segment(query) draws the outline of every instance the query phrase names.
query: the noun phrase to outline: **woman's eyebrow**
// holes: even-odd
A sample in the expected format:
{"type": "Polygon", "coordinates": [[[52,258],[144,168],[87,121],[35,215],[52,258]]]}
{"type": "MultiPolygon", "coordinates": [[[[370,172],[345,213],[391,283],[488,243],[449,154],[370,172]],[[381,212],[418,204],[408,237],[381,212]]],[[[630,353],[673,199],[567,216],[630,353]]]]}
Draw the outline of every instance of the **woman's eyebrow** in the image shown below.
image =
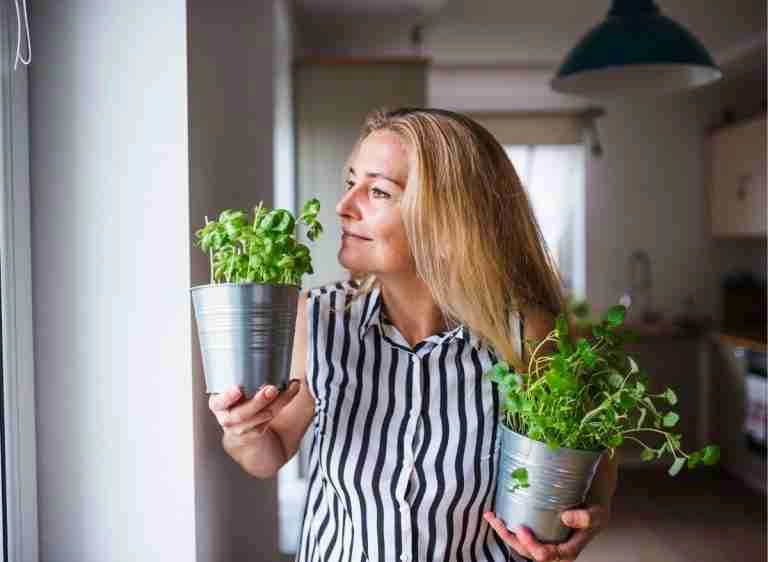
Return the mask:
{"type": "MultiPolygon", "coordinates": [[[[374,172],[368,172],[364,175],[369,178],[381,178],[389,181],[403,188],[402,184],[398,181],[384,175],[380,173],[374,172]]],[[[354,169],[350,166],[349,171],[352,175],[356,175],[354,169]]]]}

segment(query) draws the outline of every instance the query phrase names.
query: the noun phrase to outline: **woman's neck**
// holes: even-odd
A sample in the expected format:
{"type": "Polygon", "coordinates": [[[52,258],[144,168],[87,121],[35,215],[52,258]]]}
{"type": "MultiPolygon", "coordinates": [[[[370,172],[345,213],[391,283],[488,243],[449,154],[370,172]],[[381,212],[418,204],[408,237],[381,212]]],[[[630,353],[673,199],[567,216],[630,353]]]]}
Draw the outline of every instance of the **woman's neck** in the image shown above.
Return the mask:
{"type": "Polygon", "coordinates": [[[394,278],[388,277],[384,279],[379,278],[381,293],[382,303],[386,308],[387,316],[407,342],[413,347],[419,342],[446,329],[445,322],[441,311],[434,300],[428,287],[419,277],[413,275],[394,278]]]}

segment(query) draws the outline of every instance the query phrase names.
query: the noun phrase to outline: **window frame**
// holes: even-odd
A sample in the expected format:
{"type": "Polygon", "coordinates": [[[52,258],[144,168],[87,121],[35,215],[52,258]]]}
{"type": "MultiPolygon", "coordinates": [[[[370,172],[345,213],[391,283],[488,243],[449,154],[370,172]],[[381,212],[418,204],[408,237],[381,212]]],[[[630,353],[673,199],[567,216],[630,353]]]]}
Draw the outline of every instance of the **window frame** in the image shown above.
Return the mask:
{"type": "Polygon", "coordinates": [[[0,77],[0,185],[0,298],[2,353],[3,428],[4,480],[5,490],[4,509],[0,510],[7,550],[0,549],[0,560],[20,560],[35,562],[39,561],[38,530],[36,439],[31,244],[31,212],[29,156],[28,74],[26,65],[20,63],[13,69],[18,29],[12,3],[3,2],[0,6],[0,24],[4,40],[0,41],[0,54],[3,66],[0,77]]]}

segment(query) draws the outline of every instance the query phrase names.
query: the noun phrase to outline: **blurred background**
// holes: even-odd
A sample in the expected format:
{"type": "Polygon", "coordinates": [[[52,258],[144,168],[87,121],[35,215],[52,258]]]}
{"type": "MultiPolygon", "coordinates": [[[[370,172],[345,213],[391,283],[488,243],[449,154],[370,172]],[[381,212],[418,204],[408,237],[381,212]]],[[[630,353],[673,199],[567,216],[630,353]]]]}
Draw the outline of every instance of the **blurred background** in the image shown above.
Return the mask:
{"type": "Polygon", "coordinates": [[[526,189],[570,299],[588,303],[594,316],[620,301],[629,307],[628,324],[641,335],[631,350],[658,390],[676,389],[685,451],[715,443],[721,446],[721,464],[669,477],[667,461],[642,462],[637,449],[622,445],[613,521],[581,554],[579,561],[757,561],[766,559],[766,5],[763,0],[566,1],[443,0],[56,1],[2,2],[3,296],[3,560],[293,560],[304,506],[307,446],[272,480],[255,480],[244,474],[220,448],[220,429],[208,410],[188,288],[208,281],[207,257],[191,246],[191,232],[223,208],[251,208],[259,202],[296,211],[310,197],[318,196],[325,233],[313,248],[314,272],[305,287],[345,278],[336,260],[341,230],[333,208],[342,192],[342,167],[368,111],[383,106],[433,106],[463,112],[485,125],[505,147],[526,189]],[[647,66],[620,57],[629,41],[610,29],[585,46],[583,39],[612,13],[628,17],[654,7],[684,30],[650,29],[651,43],[633,51],[647,66]],[[14,64],[18,49],[31,56],[30,64],[14,64]]]}

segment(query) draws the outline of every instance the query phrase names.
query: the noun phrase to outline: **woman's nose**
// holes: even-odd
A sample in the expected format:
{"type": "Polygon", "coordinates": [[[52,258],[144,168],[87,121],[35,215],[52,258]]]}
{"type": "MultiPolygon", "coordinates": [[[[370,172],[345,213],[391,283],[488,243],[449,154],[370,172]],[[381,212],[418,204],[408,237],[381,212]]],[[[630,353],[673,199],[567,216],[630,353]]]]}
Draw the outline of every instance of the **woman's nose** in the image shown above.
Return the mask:
{"type": "Polygon", "coordinates": [[[336,211],[338,215],[343,216],[359,217],[359,210],[357,202],[357,191],[355,188],[351,188],[342,195],[336,206],[336,211]]]}

